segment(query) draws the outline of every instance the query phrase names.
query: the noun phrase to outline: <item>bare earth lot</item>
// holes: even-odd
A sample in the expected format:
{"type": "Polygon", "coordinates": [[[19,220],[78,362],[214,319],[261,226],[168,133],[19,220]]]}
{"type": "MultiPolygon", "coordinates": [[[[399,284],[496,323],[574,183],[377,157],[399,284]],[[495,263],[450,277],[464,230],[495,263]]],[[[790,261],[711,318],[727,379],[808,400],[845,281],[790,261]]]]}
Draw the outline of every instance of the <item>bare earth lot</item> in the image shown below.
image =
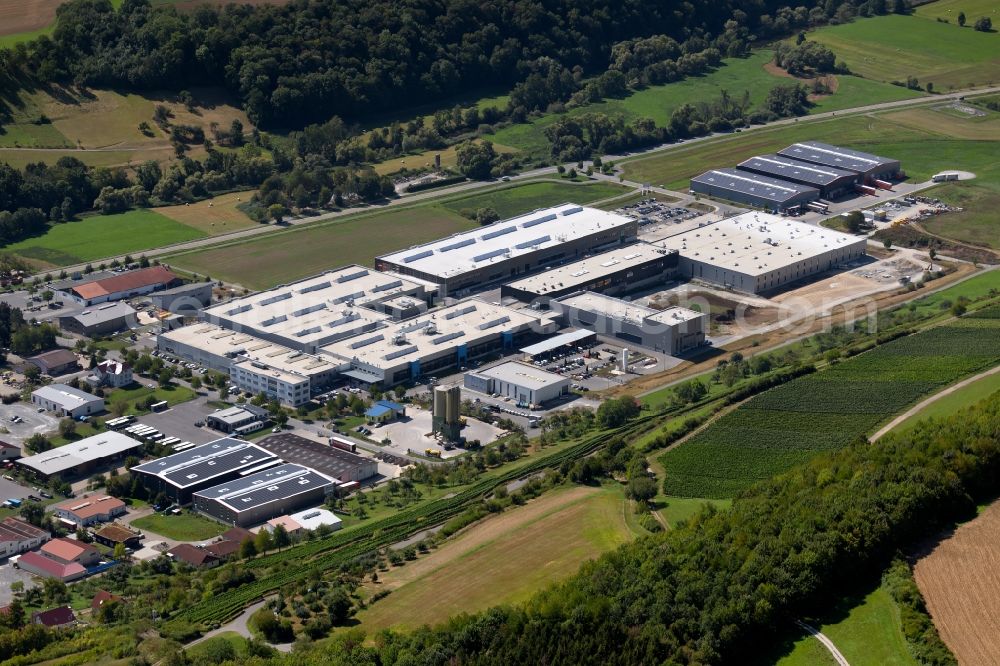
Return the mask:
{"type": "Polygon", "coordinates": [[[56,9],[63,0],[0,0],[0,35],[7,35],[36,30],[45,27],[54,20],[56,9]]]}
{"type": "Polygon", "coordinates": [[[1000,541],[997,537],[1000,532],[1000,503],[994,503],[975,519],[959,527],[955,532],[918,561],[915,567],[915,578],[925,599],[932,618],[942,638],[963,666],[994,666],[1000,653],[1000,541]]]}

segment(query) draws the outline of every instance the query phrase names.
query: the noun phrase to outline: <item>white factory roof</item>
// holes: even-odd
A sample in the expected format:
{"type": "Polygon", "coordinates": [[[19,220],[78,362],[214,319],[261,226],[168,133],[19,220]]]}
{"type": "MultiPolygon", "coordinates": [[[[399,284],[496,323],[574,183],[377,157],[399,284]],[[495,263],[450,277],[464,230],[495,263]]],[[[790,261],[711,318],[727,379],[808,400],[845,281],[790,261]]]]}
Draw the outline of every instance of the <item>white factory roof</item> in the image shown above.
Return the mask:
{"type": "Polygon", "coordinates": [[[103,403],[103,398],[99,397],[64,384],[52,384],[38,388],[31,394],[50,401],[59,405],[64,409],[69,410],[73,410],[90,403],[99,402],[103,403]]]}
{"type": "Polygon", "coordinates": [[[142,447],[142,443],[124,434],[113,431],[109,431],[85,438],[39,454],[20,459],[18,464],[27,466],[45,475],[58,474],[99,459],[120,454],[138,447],[142,447]]]}
{"type": "Polygon", "coordinates": [[[807,141],[794,144],[777,152],[781,155],[830,166],[849,169],[853,171],[864,172],[874,168],[895,163],[898,160],[815,141],[807,141]]]}
{"type": "Polygon", "coordinates": [[[232,357],[237,364],[243,359],[246,363],[255,363],[265,365],[274,372],[288,373],[302,377],[308,377],[330,371],[334,368],[329,361],[320,357],[301,352],[243,333],[239,333],[211,324],[198,323],[159,334],[160,339],[196,348],[214,355],[232,357]]]}
{"type": "Polygon", "coordinates": [[[528,364],[510,361],[492,367],[485,370],[475,372],[476,375],[485,376],[533,390],[538,390],[556,384],[569,382],[567,378],[555,373],[549,372],[528,364]]]}
{"type": "Polygon", "coordinates": [[[364,304],[382,300],[403,294],[423,292],[423,286],[405,278],[356,265],[352,265],[290,284],[284,285],[208,308],[204,312],[209,321],[226,320],[238,326],[288,338],[290,344],[307,344],[335,336],[347,335],[354,330],[388,319],[385,315],[360,307],[364,304]]]}
{"type": "Polygon", "coordinates": [[[590,235],[603,230],[635,224],[633,220],[621,215],[568,203],[562,205],[534,211],[530,213],[383,256],[377,259],[428,274],[446,278],[543,248],[549,248],[578,237],[590,235]]]}
{"type": "Polygon", "coordinates": [[[838,248],[865,243],[866,239],[765,213],[749,212],[666,238],[657,243],[665,247],[678,250],[682,257],[753,276],[765,274],[838,248]]]}
{"type": "Polygon", "coordinates": [[[337,526],[342,522],[340,518],[330,511],[322,508],[313,508],[290,514],[287,516],[307,530],[314,530],[322,525],[337,526]]]}
{"type": "Polygon", "coordinates": [[[447,307],[429,311],[418,316],[394,323],[385,328],[323,346],[321,352],[346,361],[357,361],[378,368],[388,368],[419,359],[462,345],[472,346],[478,342],[498,335],[504,331],[516,330],[533,324],[539,325],[539,316],[472,298],[447,307]]]}
{"type": "Polygon", "coordinates": [[[75,319],[83,326],[88,327],[97,325],[123,317],[134,317],[137,311],[123,301],[119,301],[111,303],[103,304],[87,308],[80,311],[61,316],[75,319]]]}
{"type": "Polygon", "coordinates": [[[627,301],[594,292],[581,292],[558,299],[560,304],[610,319],[630,323],[641,326],[650,321],[670,325],[700,318],[704,316],[701,312],[677,306],[672,306],[662,310],[654,309],[636,302],[627,301]]]}
{"type": "Polygon", "coordinates": [[[669,252],[662,248],[644,243],[639,243],[589,257],[509,283],[510,288],[537,294],[562,291],[575,285],[583,285],[606,276],[664,258],[669,252]]]}

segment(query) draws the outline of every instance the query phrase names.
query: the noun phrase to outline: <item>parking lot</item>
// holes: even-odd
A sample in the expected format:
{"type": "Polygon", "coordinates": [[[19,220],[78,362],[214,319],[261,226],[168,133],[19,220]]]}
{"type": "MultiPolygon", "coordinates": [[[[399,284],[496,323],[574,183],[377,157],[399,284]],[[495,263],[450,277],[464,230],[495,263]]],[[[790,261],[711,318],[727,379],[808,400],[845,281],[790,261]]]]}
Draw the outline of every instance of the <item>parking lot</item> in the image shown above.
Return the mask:
{"type": "Polygon", "coordinates": [[[212,413],[216,408],[208,404],[208,398],[200,397],[193,400],[175,405],[163,412],[147,414],[138,418],[138,422],[155,428],[168,437],[178,437],[183,441],[187,441],[197,444],[203,444],[225,436],[225,434],[206,427],[196,427],[194,423],[204,421],[207,415],[212,413]]]}
{"type": "Polygon", "coordinates": [[[30,488],[6,479],[0,478],[0,501],[12,498],[24,499],[32,492],[30,488]]]}
{"type": "Polygon", "coordinates": [[[20,581],[24,583],[25,590],[35,587],[35,580],[32,575],[22,570],[15,568],[8,560],[0,565],[0,606],[4,606],[10,603],[13,599],[14,595],[11,589],[11,584],[16,581],[20,581]]]}
{"type": "Polygon", "coordinates": [[[56,429],[59,422],[58,418],[47,412],[39,413],[36,407],[28,403],[15,403],[10,405],[0,405],[0,425],[9,432],[2,437],[11,442],[18,445],[35,434],[39,433],[44,434],[56,429]],[[12,419],[17,416],[21,421],[15,423],[12,419]]]}

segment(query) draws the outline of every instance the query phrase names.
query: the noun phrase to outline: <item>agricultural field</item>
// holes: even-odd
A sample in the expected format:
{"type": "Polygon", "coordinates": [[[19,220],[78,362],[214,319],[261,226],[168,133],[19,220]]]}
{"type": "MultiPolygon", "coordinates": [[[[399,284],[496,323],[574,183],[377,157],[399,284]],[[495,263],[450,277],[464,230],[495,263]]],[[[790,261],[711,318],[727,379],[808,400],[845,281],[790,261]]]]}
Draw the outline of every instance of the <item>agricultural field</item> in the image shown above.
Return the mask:
{"type": "Polygon", "coordinates": [[[996,655],[1000,653],[1000,551],[996,536],[1000,529],[1000,503],[993,503],[976,518],[947,534],[927,553],[921,554],[914,567],[914,577],[925,599],[928,610],[941,637],[962,665],[985,666],[996,663],[996,655]]]}
{"type": "Polygon", "coordinates": [[[546,181],[514,185],[450,200],[442,204],[443,208],[457,213],[465,209],[474,211],[479,208],[488,207],[494,208],[503,219],[544,207],[570,202],[584,204],[624,194],[630,191],[621,186],[600,182],[579,183],[546,181]]]}
{"type": "Polygon", "coordinates": [[[522,183],[483,194],[463,195],[439,204],[377,210],[300,227],[258,238],[170,256],[169,263],[192,272],[230,281],[250,288],[259,289],[321,272],[337,266],[353,263],[372,265],[375,256],[426,242],[475,227],[474,222],[458,214],[461,209],[494,206],[502,216],[523,213],[539,207],[571,201],[587,202],[627,192],[623,187],[601,183],[581,185],[557,182],[522,183]]]}
{"type": "MultiPolygon", "coordinates": [[[[899,608],[888,591],[880,586],[864,595],[848,597],[840,602],[825,618],[810,622],[831,640],[852,666],[917,666],[917,661],[910,655],[902,630],[899,608]]],[[[834,663],[828,652],[815,637],[804,635],[792,645],[791,651],[776,661],[774,666],[797,666],[815,663],[817,648],[825,652],[830,664],[834,663]]]]}
{"type": "Polygon", "coordinates": [[[131,524],[137,528],[161,536],[179,541],[200,541],[213,538],[224,532],[227,526],[200,515],[186,511],[178,515],[165,515],[156,513],[136,519],[131,524]]]}
{"type": "Polygon", "coordinates": [[[249,201],[254,192],[253,189],[225,194],[187,205],[165,206],[151,209],[157,213],[209,235],[218,235],[260,225],[236,207],[241,203],[249,201]]]}
{"type": "MultiPolygon", "coordinates": [[[[721,90],[726,90],[735,98],[741,97],[744,90],[749,90],[752,105],[759,105],[764,99],[769,89],[779,84],[791,82],[791,78],[774,73],[765,68],[773,59],[773,51],[764,48],[743,59],[726,59],[721,67],[706,75],[636,91],[621,99],[608,99],[573,109],[564,114],[547,114],[530,123],[512,125],[498,131],[495,136],[496,142],[525,151],[536,157],[548,156],[549,143],[543,131],[564,115],[572,117],[594,112],[622,116],[627,120],[643,117],[651,118],[659,125],[665,125],[675,109],[686,103],[695,103],[717,98],[721,90]]],[[[852,76],[839,76],[837,93],[818,99],[814,112],[832,111],[859,105],[921,96],[918,92],[852,76]]]]}
{"type": "Polygon", "coordinates": [[[79,221],[55,224],[42,236],[23,240],[0,249],[21,257],[39,268],[46,268],[73,265],[128,253],[138,253],[153,248],[161,247],[205,236],[204,232],[173,220],[147,209],[139,209],[118,214],[87,217],[79,221]]]}
{"type": "Polygon", "coordinates": [[[874,81],[905,81],[909,75],[916,77],[922,86],[931,81],[937,91],[983,86],[1000,80],[1000,41],[996,33],[975,32],[971,27],[976,14],[967,8],[968,26],[962,29],[955,22],[947,24],[921,16],[886,15],[823,28],[811,33],[808,38],[831,47],[839,60],[844,60],[852,72],[874,81]]]}
{"type": "Polygon", "coordinates": [[[966,140],[950,138],[952,128],[964,125],[970,120],[941,114],[933,130],[901,124],[890,119],[891,113],[841,117],[730,136],[680,147],[665,152],[620,163],[630,180],[648,182],[674,189],[686,190],[691,177],[718,166],[732,166],[753,155],[779,150],[797,141],[818,140],[900,159],[910,180],[916,182],[928,180],[932,174],[945,169],[962,169],[977,173],[976,184],[1000,183],[1000,165],[995,158],[997,142],[985,140],[966,140]]]}
{"type": "Polygon", "coordinates": [[[412,628],[445,621],[450,616],[463,612],[476,612],[497,604],[522,602],[538,590],[574,574],[581,563],[633,538],[624,520],[624,497],[618,485],[598,488],[579,486],[553,491],[527,504],[486,520],[449,541],[430,554],[380,575],[379,583],[370,586],[369,593],[391,589],[390,594],[357,615],[360,627],[370,635],[383,628],[412,628]]]}
{"type": "Polygon", "coordinates": [[[665,492],[671,496],[719,498],[732,497],[755,482],[779,474],[823,451],[834,450],[874,430],[876,426],[928,394],[957,380],[1000,362],[1000,319],[965,319],[889,342],[870,351],[838,363],[829,369],[802,377],[758,395],[660,458],[665,472],[665,492]]]}
{"type": "Polygon", "coordinates": [[[914,10],[914,15],[920,17],[936,21],[939,17],[956,25],[959,12],[965,12],[967,19],[967,26],[971,26],[976,18],[983,16],[989,16],[996,19],[998,15],[998,8],[995,0],[936,0],[932,2],[922,4],[914,10]]]}

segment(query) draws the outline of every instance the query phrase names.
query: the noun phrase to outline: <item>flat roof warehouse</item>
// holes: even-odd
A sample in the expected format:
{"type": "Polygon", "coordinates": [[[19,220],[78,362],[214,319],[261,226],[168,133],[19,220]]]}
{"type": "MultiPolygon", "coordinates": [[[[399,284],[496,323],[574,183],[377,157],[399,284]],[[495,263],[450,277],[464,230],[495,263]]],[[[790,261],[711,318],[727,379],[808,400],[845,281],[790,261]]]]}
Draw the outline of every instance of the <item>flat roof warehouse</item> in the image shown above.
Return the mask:
{"type": "Polygon", "coordinates": [[[794,144],[777,152],[779,155],[795,158],[817,164],[821,164],[862,173],[884,170],[898,170],[900,161],[816,141],[807,141],[794,144]]]}
{"type": "Polygon", "coordinates": [[[762,172],[779,177],[808,182],[811,185],[819,187],[830,185],[840,179],[846,179],[857,178],[856,173],[832,167],[822,166],[774,154],[753,157],[739,164],[737,168],[751,171],[762,172]]]}
{"type": "Polygon", "coordinates": [[[187,488],[224,475],[240,471],[244,472],[265,464],[276,464],[279,460],[274,454],[248,442],[230,438],[225,438],[132,467],[133,471],[157,476],[177,488],[187,488]]]}
{"type": "Polygon", "coordinates": [[[428,243],[378,257],[377,261],[390,265],[394,264],[442,278],[450,277],[482,267],[500,259],[510,259],[533,252],[539,249],[555,247],[575,237],[586,236],[598,231],[635,225],[635,221],[620,215],[572,204],[563,205],[537,211],[428,243]]]}
{"type": "Polygon", "coordinates": [[[630,302],[593,292],[584,292],[564,297],[558,300],[560,304],[572,308],[594,313],[607,318],[631,323],[641,326],[647,322],[661,323],[671,325],[704,317],[703,313],[678,306],[671,306],[662,310],[658,310],[636,303],[630,302]]]}
{"type": "Polygon", "coordinates": [[[239,513],[321,488],[331,488],[338,484],[334,480],[309,468],[294,463],[287,463],[193,493],[196,506],[199,498],[216,501],[239,513]]]}
{"type": "Polygon", "coordinates": [[[760,196],[779,203],[795,199],[804,196],[819,198],[819,191],[815,188],[748,172],[730,168],[712,169],[691,179],[693,183],[698,183],[720,187],[750,195],[760,196]]]}

